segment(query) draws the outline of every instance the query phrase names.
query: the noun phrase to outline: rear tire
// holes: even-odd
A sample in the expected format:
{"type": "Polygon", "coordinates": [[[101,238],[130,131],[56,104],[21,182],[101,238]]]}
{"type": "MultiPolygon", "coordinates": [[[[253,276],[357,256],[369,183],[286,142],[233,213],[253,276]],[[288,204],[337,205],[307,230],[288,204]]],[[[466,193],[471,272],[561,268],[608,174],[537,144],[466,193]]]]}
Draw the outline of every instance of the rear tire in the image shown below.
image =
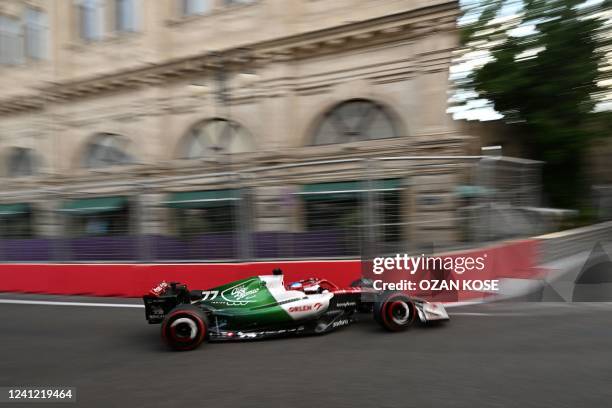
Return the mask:
{"type": "Polygon", "coordinates": [[[186,351],[195,349],[202,343],[207,336],[207,332],[208,326],[206,316],[200,309],[195,306],[189,305],[178,305],[167,314],[162,323],[161,330],[162,338],[166,344],[175,350],[180,351],[186,351]]]}
{"type": "Polygon", "coordinates": [[[379,300],[375,303],[373,312],[375,320],[384,328],[389,331],[396,332],[405,330],[413,324],[417,316],[417,312],[415,304],[409,297],[402,293],[398,292],[390,292],[392,293],[383,294],[379,300]]]}

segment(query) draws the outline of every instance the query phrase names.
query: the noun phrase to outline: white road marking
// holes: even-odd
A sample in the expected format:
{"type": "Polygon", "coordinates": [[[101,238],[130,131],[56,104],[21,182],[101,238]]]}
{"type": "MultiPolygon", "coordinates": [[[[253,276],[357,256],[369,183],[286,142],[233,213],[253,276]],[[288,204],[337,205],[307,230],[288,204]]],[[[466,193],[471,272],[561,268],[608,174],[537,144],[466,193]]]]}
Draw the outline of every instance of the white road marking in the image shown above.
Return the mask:
{"type": "Polygon", "coordinates": [[[478,300],[469,301],[451,302],[442,302],[443,306],[446,308],[450,308],[466,306],[477,305],[485,303],[487,303],[491,300],[484,300],[480,299],[478,300]]]}
{"type": "Polygon", "coordinates": [[[502,312],[492,313],[472,312],[460,312],[456,313],[449,313],[450,316],[484,316],[488,317],[493,316],[501,316],[505,317],[510,316],[525,316],[530,315],[534,316],[538,314],[536,313],[524,313],[502,312]]]}
{"type": "Polygon", "coordinates": [[[52,301],[44,301],[22,300],[4,299],[0,299],[0,304],[15,304],[38,305],[63,306],[72,306],[95,307],[102,307],[125,308],[144,308],[144,305],[136,304],[124,304],[112,303],[74,302],[52,301]]]}
{"type": "Polygon", "coordinates": [[[465,312],[449,313],[450,316],[481,316],[490,317],[494,316],[505,317],[519,317],[530,316],[532,317],[549,315],[552,313],[542,310],[531,310],[533,311],[517,312],[502,312],[504,311],[488,313],[484,312],[465,312]]]}
{"type": "Polygon", "coordinates": [[[457,313],[449,313],[450,316],[491,316],[496,315],[491,313],[487,313],[467,312],[459,312],[457,313]]]}

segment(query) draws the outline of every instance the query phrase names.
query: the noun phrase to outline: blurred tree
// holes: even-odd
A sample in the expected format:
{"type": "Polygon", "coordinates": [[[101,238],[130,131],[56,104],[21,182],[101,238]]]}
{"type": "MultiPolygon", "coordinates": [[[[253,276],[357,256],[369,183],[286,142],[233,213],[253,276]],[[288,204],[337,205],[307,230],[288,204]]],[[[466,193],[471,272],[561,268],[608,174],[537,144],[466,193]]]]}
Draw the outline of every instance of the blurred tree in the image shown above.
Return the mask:
{"type": "Polygon", "coordinates": [[[492,102],[496,111],[502,114],[505,122],[514,127],[516,136],[535,158],[546,162],[543,175],[544,189],[550,205],[564,207],[578,207],[586,196],[588,186],[583,175],[583,154],[591,138],[610,135],[610,112],[596,113],[597,95],[603,91],[598,85],[604,73],[599,69],[605,65],[606,51],[610,45],[610,28],[602,13],[610,8],[612,0],[602,2],[579,0],[483,0],[468,2],[465,13],[472,14],[472,21],[464,25],[462,37],[468,51],[472,47],[488,47],[486,62],[476,67],[459,85],[465,91],[477,92],[476,98],[486,98],[492,102]]]}

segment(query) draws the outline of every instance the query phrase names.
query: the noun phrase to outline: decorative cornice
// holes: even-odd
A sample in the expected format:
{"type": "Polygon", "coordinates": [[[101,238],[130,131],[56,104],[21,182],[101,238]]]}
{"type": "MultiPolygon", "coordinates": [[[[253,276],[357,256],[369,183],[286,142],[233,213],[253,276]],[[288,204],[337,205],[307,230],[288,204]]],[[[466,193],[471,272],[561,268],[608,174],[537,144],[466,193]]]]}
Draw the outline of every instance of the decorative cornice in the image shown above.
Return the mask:
{"type": "MultiPolygon", "coordinates": [[[[16,196],[21,196],[20,191],[28,190],[31,197],[46,196],[51,189],[57,189],[57,193],[67,194],[73,192],[82,194],[92,190],[103,190],[109,192],[115,192],[128,189],[133,190],[133,186],[144,185],[160,190],[176,188],[177,185],[194,185],[205,181],[209,184],[218,185],[226,182],[227,173],[247,175],[264,174],[275,177],[252,177],[248,183],[253,186],[263,183],[272,183],[276,185],[293,182],[299,182],[300,176],[312,183],[314,177],[325,177],[322,168],[333,169],[336,177],[343,171],[359,170],[363,176],[363,159],[376,160],[382,158],[412,156],[460,156],[466,154],[466,147],[471,137],[437,134],[444,139],[444,144],[431,143],[432,137],[421,141],[416,140],[410,144],[402,143],[400,138],[396,139],[356,142],[349,148],[341,145],[311,146],[287,149],[282,151],[271,151],[244,153],[232,159],[222,156],[207,160],[174,160],[162,163],[124,166],[93,172],[82,169],[69,174],[50,174],[16,179],[0,178],[5,187],[0,192],[0,202],[5,197],[12,199],[16,196]],[[348,159],[356,159],[353,163],[343,163],[348,159]],[[290,163],[292,170],[282,166],[290,163]],[[326,164],[326,161],[341,161],[326,164]],[[127,175],[130,177],[117,177],[127,175]]],[[[435,167],[428,169],[419,168],[419,174],[447,172],[449,171],[435,167]]],[[[397,167],[402,174],[412,172],[410,165],[397,167]]],[[[384,168],[385,174],[393,173],[393,168],[384,168]]],[[[467,161],[458,160],[457,165],[467,165],[467,161]]],[[[445,160],[430,160],[444,162],[445,160]]]]}
{"type": "MultiPolygon", "coordinates": [[[[99,76],[73,81],[57,82],[41,89],[38,94],[17,97],[0,100],[0,116],[17,113],[42,110],[47,103],[70,101],[115,92],[130,90],[146,85],[159,85],[213,71],[222,59],[224,65],[234,70],[247,65],[265,65],[266,63],[308,58],[388,43],[411,40],[438,31],[448,31],[454,29],[459,10],[457,2],[451,1],[444,4],[424,7],[419,9],[315,31],[284,37],[220,51],[195,55],[99,76]]],[[[441,66],[424,59],[425,65],[430,65],[429,69],[441,66]]]]}

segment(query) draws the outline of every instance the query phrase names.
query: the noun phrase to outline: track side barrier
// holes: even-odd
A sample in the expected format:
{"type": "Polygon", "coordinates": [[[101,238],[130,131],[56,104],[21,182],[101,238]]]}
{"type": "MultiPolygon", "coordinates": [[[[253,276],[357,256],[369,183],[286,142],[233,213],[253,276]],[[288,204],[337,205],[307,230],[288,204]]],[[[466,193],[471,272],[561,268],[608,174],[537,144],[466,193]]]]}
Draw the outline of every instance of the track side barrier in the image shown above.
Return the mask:
{"type": "MultiPolygon", "coordinates": [[[[38,293],[43,294],[139,297],[163,280],[184,282],[193,289],[205,289],[254,275],[270,274],[273,269],[280,268],[285,272],[285,283],[311,277],[325,278],[343,287],[362,276],[362,270],[368,277],[368,267],[358,260],[310,261],[288,261],[241,263],[187,264],[0,264],[0,292],[38,293]]],[[[527,240],[506,243],[490,247],[441,255],[447,257],[474,257],[486,255],[485,269],[457,275],[454,271],[419,271],[416,279],[441,279],[446,280],[516,278],[534,279],[543,272],[536,267],[537,253],[537,240],[527,240]]],[[[417,291],[413,293],[426,298],[443,301],[461,301],[485,298],[492,294],[479,291],[417,291]]],[[[392,271],[380,278],[387,282],[411,278],[407,274],[397,275],[392,271]]]]}
{"type": "Polygon", "coordinates": [[[140,297],[162,281],[179,281],[194,289],[204,289],[251,276],[271,273],[274,268],[284,269],[286,281],[298,280],[314,276],[324,276],[343,285],[348,285],[360,276],[360,261],[327,261],[285,262],[267,262],[227,264],[4,264],[0,265],[0,292],[42,293],[48,294],[140,297]]]}

